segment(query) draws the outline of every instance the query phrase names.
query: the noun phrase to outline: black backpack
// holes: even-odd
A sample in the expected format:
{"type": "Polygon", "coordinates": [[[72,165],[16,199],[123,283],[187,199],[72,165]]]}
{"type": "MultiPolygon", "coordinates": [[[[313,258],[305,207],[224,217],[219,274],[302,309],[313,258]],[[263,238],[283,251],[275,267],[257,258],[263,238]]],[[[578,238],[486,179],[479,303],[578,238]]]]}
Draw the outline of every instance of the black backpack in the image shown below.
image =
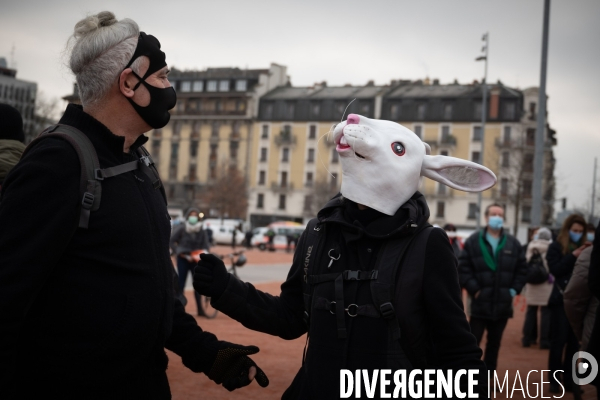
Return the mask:
{"type": "Polygon", "coordinates": [[[87,136],[78,129],[68,125],[58,124],[49,127],[38,135],[27,147],[24,151],[22,157],[39,141],[49,137],[59,138],[70,143],[77,153],[81,165],[80,186],[80,215],[78,227],[88,229],[90,213],[99,209],[101,197],[101,181],[130,171],[141,169],[151,180],[155,189],[160,189],[166,204],[166,194],[154,163],[146,149],[142,146],[136,149],[136,153],[139,158],[137,161],[133,161],[109,168],[101,169],[99,163],[97,154],[93,145],[87,136]]]}
{"type": "Polygon", "coordinates": [[[527,283],[532,284],[540,284],[548,281],[549,273],[544,264],[542,256],[537,249],[533,249],[533,253],[530,259],[527,264],[527,283]]]}

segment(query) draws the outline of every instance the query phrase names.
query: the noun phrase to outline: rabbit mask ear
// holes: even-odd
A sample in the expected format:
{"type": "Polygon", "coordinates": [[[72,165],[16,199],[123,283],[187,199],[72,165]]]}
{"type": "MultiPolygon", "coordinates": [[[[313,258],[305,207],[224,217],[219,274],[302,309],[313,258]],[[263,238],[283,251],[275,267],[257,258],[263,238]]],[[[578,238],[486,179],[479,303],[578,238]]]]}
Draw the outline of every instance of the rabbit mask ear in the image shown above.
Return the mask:
{"type": "Polygon", "coordinates": [[[457,158],[445,156],[435,156],[425,155],[421,169],[421,175],[448,186],[455,189],[468,192],[478,192],[486,190],[495,185],[497,179],[494,173],[486,167],[476,163],[457,158]]]}

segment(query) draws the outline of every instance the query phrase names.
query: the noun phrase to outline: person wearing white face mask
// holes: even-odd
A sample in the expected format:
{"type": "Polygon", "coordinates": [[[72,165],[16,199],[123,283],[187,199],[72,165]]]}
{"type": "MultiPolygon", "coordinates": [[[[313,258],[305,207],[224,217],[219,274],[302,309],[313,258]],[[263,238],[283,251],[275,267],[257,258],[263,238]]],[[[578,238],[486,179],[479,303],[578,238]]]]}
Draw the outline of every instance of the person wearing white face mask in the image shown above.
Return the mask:
{"type": "Polygon", "coordinates": [[[573,214],[565,219],[556,240],[549,246],[546,257],[550,272],[555,278],[553,290],[548,303],[551,313],[551,339],[549,359],[549,368],[550,392],[561,393],[559,383],[555,378],[554,371],[563,370],[563,385],[566,391],[571,391],[574,386],[571,376],[571,360],[579,345],[578,341],[568,321],[564,308],[563,294],[571,277],[576,262],[581,254],[591,243],[586,241],[585,232],[587,223],[584,218],[577,214],[573,214]]]}
{"type": "Polygon", "coordinates": [[[459,274],[461,286],[466,289],[471,297],[470,320],[471,331],[476,337],[478,345],[487,329],[487,342],[485,351],[484,360],[489,370],[495,370],[502,336],[508,320],[513,317],[512,298],[520,292],[526,283],[527,268],[524,256],[519,241],[503,229],[504,215],[504,209],[499,204],[492,204],[486,208],[485,215],[487,226],[482,230],[471,235],[465,243],[464,248],[459,257],[459,274]]]}

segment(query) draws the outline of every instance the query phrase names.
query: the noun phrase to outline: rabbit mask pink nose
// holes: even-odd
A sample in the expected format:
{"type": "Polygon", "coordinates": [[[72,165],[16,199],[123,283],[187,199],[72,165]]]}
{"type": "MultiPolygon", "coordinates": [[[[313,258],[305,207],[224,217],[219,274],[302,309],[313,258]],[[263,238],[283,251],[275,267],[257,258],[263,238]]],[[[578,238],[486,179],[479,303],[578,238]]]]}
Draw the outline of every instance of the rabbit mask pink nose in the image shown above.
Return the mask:
{"type": "Polygon", "coordinates": [[[359,124],[360,120],[360,116],[355,114],[349,114],[347,120],[347,124],[359,124]]]}

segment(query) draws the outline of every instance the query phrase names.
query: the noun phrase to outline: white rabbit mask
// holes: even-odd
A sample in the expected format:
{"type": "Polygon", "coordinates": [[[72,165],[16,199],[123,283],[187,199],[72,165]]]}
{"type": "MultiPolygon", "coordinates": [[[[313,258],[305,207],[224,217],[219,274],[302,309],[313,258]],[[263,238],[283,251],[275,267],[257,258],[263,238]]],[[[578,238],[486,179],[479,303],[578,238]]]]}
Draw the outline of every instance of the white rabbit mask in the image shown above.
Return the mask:
{"type": "Polygon", "coordinates": [[[344,197],[388,215],[394,215],[401,205],[408,201],[418,189],[422,175],[458,190],[470,192],[478,192],[491,188],[497,181],[494,173],[482,165],[461,159],[447,156],[431,156],[429,146],[410,130],[392,121],[370,119],[356,114],[350,114],[347,120],[337,125],[333,133],[333,139],[341,159],[343,179],[340,191],[344,197]]]}

